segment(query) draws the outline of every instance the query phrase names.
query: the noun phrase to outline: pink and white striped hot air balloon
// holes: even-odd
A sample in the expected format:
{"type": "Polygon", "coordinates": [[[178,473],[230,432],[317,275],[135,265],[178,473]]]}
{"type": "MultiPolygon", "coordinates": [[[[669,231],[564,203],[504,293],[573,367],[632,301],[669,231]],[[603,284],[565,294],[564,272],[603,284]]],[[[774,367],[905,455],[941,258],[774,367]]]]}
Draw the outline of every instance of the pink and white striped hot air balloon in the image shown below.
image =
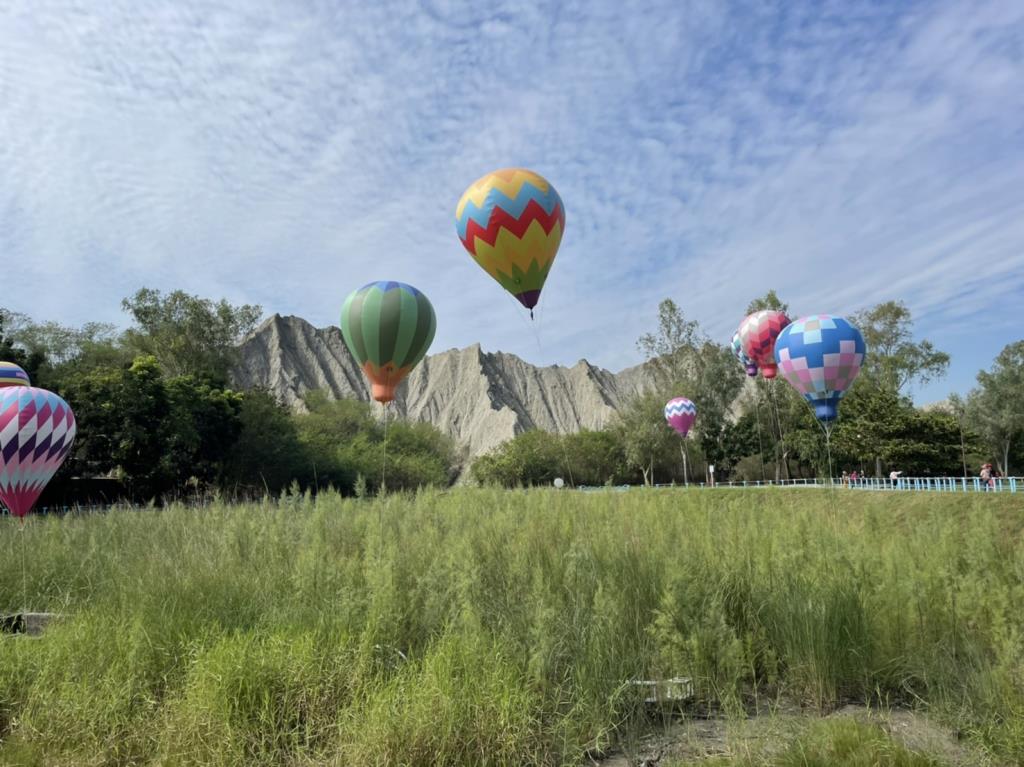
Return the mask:
{"type": "Polygon", "coordinates": [[[46,390],[28,386],[0,387],[0,499],[14,516],[22,518],[27,515],[45,487],[70,452],[76,433],[76,422],[70,406],[59,396],[46,390]]]}
{"type": "Polygon", "coordinates": [[[684,397],[678,397],[671,400],[666,404],[664,412],[667,424],[685,439],[696,417],[696,408],[693,402],[684,397]]]}

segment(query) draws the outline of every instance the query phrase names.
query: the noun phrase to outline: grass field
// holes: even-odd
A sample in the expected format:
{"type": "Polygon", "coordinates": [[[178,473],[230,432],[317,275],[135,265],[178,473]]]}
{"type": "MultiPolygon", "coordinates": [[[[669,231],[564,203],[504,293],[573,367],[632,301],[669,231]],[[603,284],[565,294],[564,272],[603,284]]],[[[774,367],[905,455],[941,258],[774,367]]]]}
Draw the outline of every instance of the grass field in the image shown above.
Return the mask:
{"type": "MultiPolygon", "coordinates": [[[[997,763],[1024,763],[1024,503],[1015,497],[802,490],[634,491],[625,492],[459,490],[371,500],[289,497],[259,505],[112,512],[80,518],[33,519],[22,533],[12,519],[0,519],[0,611],[25,607],[63,613],[40,638],[0,635],[0,762],[10,764],[577,765],[670,724],[646,714],[632,678],[690,677],[695,690],[687,711],[734,721],[780,709],[825,712],[850,703],[924,710],[997,763]],[[23,597],[22,546],[27,554],[23,597]]],[[[706,764],[942,764],[941,757],[908,752],[876,727],[828,723],[801,735],[769,756],[719,756],[706,764]]]]}

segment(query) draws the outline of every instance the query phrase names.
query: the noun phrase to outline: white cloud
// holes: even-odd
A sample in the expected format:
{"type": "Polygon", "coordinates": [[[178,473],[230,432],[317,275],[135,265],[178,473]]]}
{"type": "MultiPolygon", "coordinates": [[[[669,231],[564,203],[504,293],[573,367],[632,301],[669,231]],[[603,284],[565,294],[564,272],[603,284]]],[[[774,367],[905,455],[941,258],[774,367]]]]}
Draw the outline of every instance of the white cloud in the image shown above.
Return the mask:
{"type": "MultiPolygon", "coordinates": [[[[905,298],[932,339],[957,355],[963,322],[985,315],[1004,344],[1019,330],[1000,320],[1024,299],[1024,87],[1024,6],[1011,2],[923,4],[912,9],[788,2],[729,9],[723,3],[652,2],[626,11],[618,4],[421,2],[368,4],[253,2],[234,6],[192,1],[102,3],[25,0],[0,10],[0,250],[18,266],[4,275],[1,305],[64,322],[120,318],[118,300],[143,285],[262,303],[267,310],[299,314],[319,324],[333,322],[345,294],[372,278],[412,281],[431,296],[440,318],[436,349],[480,342],[536,361],[572,363],[581,356],[614,369],[638,361],[633,341],[652,325],[658,300],[669,296],[724,339],[751,298],[774,286],[798,309],[848,311],[891,297],[905,298]],[[555,182],[568,211],[567,234],[543,298],[536,335],[517,308],[462,250],[453,232],[453,206],[466,185],[487,170],[511,164],[531,166],[555,182]]],[[[973,367],[952,377],[957,383],[973,376],[973,367]]]]}

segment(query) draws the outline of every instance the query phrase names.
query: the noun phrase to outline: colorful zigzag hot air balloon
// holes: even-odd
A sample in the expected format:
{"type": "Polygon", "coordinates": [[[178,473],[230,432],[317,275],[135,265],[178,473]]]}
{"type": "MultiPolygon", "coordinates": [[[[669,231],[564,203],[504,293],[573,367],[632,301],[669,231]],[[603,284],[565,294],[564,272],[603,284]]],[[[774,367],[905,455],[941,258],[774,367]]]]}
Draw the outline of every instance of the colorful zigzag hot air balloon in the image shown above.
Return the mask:
{"type": "Polygon", "coordinates": [[[758,370],[757,365],[744,353],[738,330],[733,336],[731,342],[731,347],[734,353],[737,358],[745,368],[747,376],[756,377],[758,370]]]}
{"type": "Polygon", "coordinates": [[[340,325],[346,345],[371,382],[372,397],[383,404],[394,399],[396,386],[425,355],[433,339],[436,328],[436,318],[433,308],[425,295],[413,286],[393,281],[371,282],[349,295],[342,308],[340,325]]]}
{"type": "Polygon", "coordinates": [[[783,377],[799,391],[812,406],[818,419],[826,424],[836,419],[838,404],[858,374],[864,360],[866,349],[864,340],[858,329],[842,317],[820,314],[800,318],[785,328],[776,340],[774,355],[783,377]]]}
{"type": "Polygon", "coordinates": [[[27,373],[19,366],[13,363],[0,361],[0,388],[14,386],[30,386],[31,382],[27,373]]]}
{"type": "Polygon", "coordinates": [[[675,397],[665,405],[664,413],[668,425],[685,439],[696,417],[696,408],[693,402],[684,397],[675,397]]]}
{"type": "Polygon", "coordinates": [[[752,362],[756,364],[765,379],[773,379],[778,372],[774,356],[775,341],[783,329],[791,322],[784,312],[773,310],[762,310],[749,315],[741,322],[738,331],[743,351],[752,362]]]}
{"type": "Polygon", "coordinates": [[[23,517],[28,513],[44,488],[70,452],[76,433],[76,423],[72,410],[62,398],[47,390],[26,386],[12,386],[0,389],[0,498],[14,516],[23,517]]]}
{"type": "Polygon", "coordinates": [[[532,313],[559,248],[565,225],[565,213],[562,201],[552,185],[539,175],[529,170],[512,168],[495,171],[474,182],[461,197],[456,207],[456,229],[461,242],[481,267],[504,288],[515,296],[532,313]]]}

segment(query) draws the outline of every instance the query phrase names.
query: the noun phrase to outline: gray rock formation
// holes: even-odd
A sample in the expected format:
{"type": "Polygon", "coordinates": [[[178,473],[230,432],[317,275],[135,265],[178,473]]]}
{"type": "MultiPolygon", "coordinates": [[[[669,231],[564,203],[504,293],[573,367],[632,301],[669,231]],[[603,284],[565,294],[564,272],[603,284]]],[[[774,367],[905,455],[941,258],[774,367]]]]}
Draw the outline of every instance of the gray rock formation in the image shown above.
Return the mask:
{"type": "MultiPolygon", "coordinates": [[[[614,374],[582,360],[570,368],[560,366],[536,367],[511,354],[483,352],[478,344],[459,350],[454,349],[427,356],[400,387],[393,407],[401,417],[432,423],[465,448],[470,458],[485,453],[524,430],[535,428],[558,433],[603,428],[627,399],[647,386],[650,380],[643,365],[614,374]]],[[[242,343],[240,363],[234,374],[235,384],[242,388],[265,387],[287,406],[302,412],[304,396],[319,388],[333,398],[370,399],[369,386],[336,327],[317,329],[301,318],[273,315],[242,343]]]]}

